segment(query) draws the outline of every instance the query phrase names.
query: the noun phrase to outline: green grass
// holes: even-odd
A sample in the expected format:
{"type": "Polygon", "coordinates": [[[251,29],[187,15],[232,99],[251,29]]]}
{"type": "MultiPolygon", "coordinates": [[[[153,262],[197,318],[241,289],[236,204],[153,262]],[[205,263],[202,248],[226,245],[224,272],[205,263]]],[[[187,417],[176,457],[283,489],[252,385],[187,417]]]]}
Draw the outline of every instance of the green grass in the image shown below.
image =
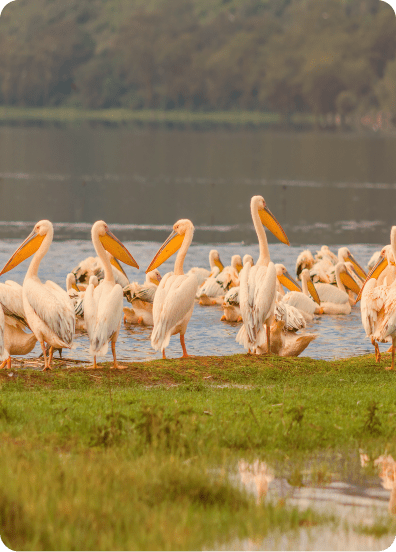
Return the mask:
{"type": "MultiPolygon", "coordinates": [[[[227,474],[236,473],[238,459],[261,460],[276,468],[276,475],[286,477],[291,485],[321,485],[331,481],[335,471],[356,474],[360,471],[359,450],[363,450],[373,459],[382,454],[396,455],[396,374],[384,370],[389,358],[377,365],[372,356],[329,362],[305,358],[291,359],[239,356],[230,357],[207,357],[128,364],[126,371],[114,372],[105,364],[95,372],[56,361],[58,368],[49,374],[16,368],[11,377],[6,370],[0,373],[0,463],[0,535],[11,549],[196,549],[224,545],[237,538],[261,538],[272,530],[291,531],[303,526],[334,522],[309,511],[299,511],[286,504],[256,504],[255,499],[229,481],[227,474]]],[[[394,525],[381,521],[376,526],[355,528],[361,533],[381,536],[394,530],[394,525]]]]}
{"type": "MultiPolygon", "coordinates": [[[[6,106],[0,106],[0,122],[42,122],[79,123],[85,121],[112,123],[160,123],[212,125],[251,125],[255,126],[279,124],[283,122],[282,116],[275,113],[267,113],[255,111],[232,111],[198,112],[179,110],[152,110],[148,109],[134,110],[119,108],[92,110],[68,107],[60,107],[26,108],[6,106]]],[[[314,120],[313,115],[295,114],[290,120],[296,124],[313,124],[314,120]]]]}

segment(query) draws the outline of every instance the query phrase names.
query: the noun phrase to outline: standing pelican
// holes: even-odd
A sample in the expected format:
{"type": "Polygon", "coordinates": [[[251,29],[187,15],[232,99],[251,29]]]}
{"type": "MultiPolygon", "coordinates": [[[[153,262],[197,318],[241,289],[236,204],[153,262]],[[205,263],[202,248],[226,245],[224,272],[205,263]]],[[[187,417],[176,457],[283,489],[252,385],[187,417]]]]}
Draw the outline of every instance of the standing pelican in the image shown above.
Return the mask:
{"type": "Polygon", "coordinates": [[[184,274],[183,267],[185,258],[193,237],[194,227],[191,221],[187,219],[182,219],[174,224],[173,231],[157,252],[146,271],[146,273],[158,267],[174,253],[180,249],[176,258],[173,272],[169,272],[162,278],[155,295],[153,306],[153,318],[154,326],[151,338],[152,347],[156,350],[162,350],[162,357],[166,359],[165,350],[169,343],[171,335],[179,334],[184,358],[189,356],[186,349],[184,337],[194,308],[195,296],[198,286],[198,282],[194,274],[184,274]]]}
{"type": "Polygon", "coordinates": [[[42,283],[38,276],[38,271],[41,261],[47,253],[53,240],[53,227],[51,221],[43,220],[36,224],[32,232],[11,257],[0,274],[1,275],[9,271],[34,254],[23,283],[23,305],[27,322],[40,344],[43,352],[44,360],[44,370],[50,370],[53,352],[53,348],[71,348],[75,326],[75,319],[73,306],[66,291],[52,281],[42,283]],[[45,343],[51,348],[47,359],[45,343]]]}
{"type": "Polygon", "coordinates": [[[139,268],[133,257],[121,242],[112,234],[104,221],[97,221],[92,228],[92,242],[99,257],[104,270],[104,278],[96,288],[91,282],[85,292],[84,301],[84,318],[88,335],[90,340],[90,352],[94,358],[93,369],[97,369],[96,357],[107,353],[109,340],[111,345],[114,363],[112,368],[117,369],[126,368],[117,363],[115,347],[121,324],[123,309],[123,289],[120,284],[116,283],[110,259],[106,252],[112,254],[118,260],[136,268],[139,268]]]}
{"type": "Polygon", "coordinates": [[[254,196],[251,200],[251,215],[258,239],[260,253],[256,265],[252,267],[249,261],[242,269],[240,275],[240,307],[243,324],[236,338],[237,342],[243,345],[245,349],[254,350],[266,343],[268,352],[270,349],[270,327],[274,320],[274,313],[276,297],[276,283],[277,279],[275,266],[270,260],[270,254],[263,224],[282,242],[289,245],[289,241],[281,226],[266,206],[264,198],[260,196],[254,196]],[[263,329],[266,325],[266,335],[263,329]]]}

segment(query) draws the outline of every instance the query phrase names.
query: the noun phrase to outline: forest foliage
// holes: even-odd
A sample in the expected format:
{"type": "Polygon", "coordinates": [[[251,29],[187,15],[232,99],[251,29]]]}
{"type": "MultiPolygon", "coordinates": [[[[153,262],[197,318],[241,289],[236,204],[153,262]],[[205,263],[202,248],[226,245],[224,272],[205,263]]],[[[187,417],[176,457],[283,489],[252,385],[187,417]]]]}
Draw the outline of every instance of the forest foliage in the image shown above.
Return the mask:
{"type": "Polygon", "coordinates": [[[112,107],[202,110],[258,110],[288,115],[298,112],[317,115],[338,114],[342,117],[348,114],[384,110],[396,113],[396,19],[390,6],[378,0],[52,0],[18,0],[6,6],[0,19],[0,104],[19,106],[68,106],[88,108],[108,108],[112,107]]]}

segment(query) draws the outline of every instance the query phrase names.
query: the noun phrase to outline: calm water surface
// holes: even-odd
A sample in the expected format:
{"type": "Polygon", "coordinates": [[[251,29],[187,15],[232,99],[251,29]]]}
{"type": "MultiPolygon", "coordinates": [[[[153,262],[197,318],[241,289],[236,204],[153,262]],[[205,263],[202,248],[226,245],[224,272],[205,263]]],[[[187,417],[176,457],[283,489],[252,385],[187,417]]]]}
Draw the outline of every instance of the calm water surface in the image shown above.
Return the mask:
{"type": "MultiPolygon", "coordinates": [[[[346,357],[374,352],[362,328],[359,307],[353,307],[352,314],[345,316],[318,316],[313,323],[308,324],[306,331],[319,334],[305,351],[304,355],[314,358],[328,359],[346,357]]],[[[189,353],[195,355],[225,355],[243,353],[243,348],[234,341],[240,325],[219,321],[223,312],[220,307],[203,307],[196,304],[186,335],[186,342],[189,353]]],[[[91,241],[70,240],[61,242],[54,242],[40,269],[40,276],[43,280],[50,279],[65,287],[66,274],[84,258],[95,253],[91,241]]],[[[126,360],[148,360],[161,357],[151,348],[150,341],[151,328],[134,326],[126,327],[122,325],[117,346],[119,358],[126,360]]],[[[125,266],[130,281],[143,282],[145,277],[144,271],[162,242],[124,242],[141,267],[139,271],[125,266]]],[[[295,261],[302,248],[297,246],[287,247],[281,244],[274,244],[269,246],[273,262],[281,262],[286,265],[291,275],[295,273],[295,261]]],[[[185,267],[186,271],[193,266],[208,266],[208,254],[213,245],[192,244],[186,259],[185,267]]],[[[218,244],[218,249],[224,263],[229,263],[232,255],[238,253],[243,255],[250,252],[256,260],[259,254],[257,245],[233,244],[218,244]]],[[[65,357],[89,360],[87,335],[76,336],[75,348],[70,351],[64,350],[65,357]]],[[[354,245],[353,253],[360,264],[364,266],[378,246],[366,245],[354,245]]],[[[2,267],[19,244],[19,240],[2,240],[0,244],[0,263],[2,267]]],[[[2,282],[9,278],[22,284],[29,259],[3,277],[2,282]]],[[[170,357],[181,357],[181,348],[178,336],[173,336],[166,353],[170,357]]],[[[173,260],[168,260],[160,269],[162,275],[173,269],[173,260]]],[[[41,352],[38,344],[30,356],[38,356],[41,352]]],[[[167,237],[169,231],[163,230],[163,240],[167,237]]],[[[316,245],[308,245],[312,251],[316,252],[316,245]]],[[[389,346],[380,344],[381,350],[386,350],[389,346]]],[[[109,353],[106,358],[112,359],[109,353]]]]}
{"type": "Polygon", "coordinates": [[[265,130],[217,130],[203,131],[92,127],[85,125],[61,128],[0,127],[0,222],[0,237],[23,237],[24,231],[15,221],[36,221],[46,217],[54,222],[73,223],[59,227],[58,238],[86,238],[86,228],[79,223],[91,223],[99,219],[122,225],[122,239],[160,241],[161,225],[170,225],[180,218],[190,218],[197,227],[196,240],[201,243],[216,242],[255,241],[249,210],[251,195],[263,194],[273,212],[283,225],[292,243],[387,243],[390,227],[395,222],[396,178],[396,136],[312,133],[284,133],[265,130]]]}

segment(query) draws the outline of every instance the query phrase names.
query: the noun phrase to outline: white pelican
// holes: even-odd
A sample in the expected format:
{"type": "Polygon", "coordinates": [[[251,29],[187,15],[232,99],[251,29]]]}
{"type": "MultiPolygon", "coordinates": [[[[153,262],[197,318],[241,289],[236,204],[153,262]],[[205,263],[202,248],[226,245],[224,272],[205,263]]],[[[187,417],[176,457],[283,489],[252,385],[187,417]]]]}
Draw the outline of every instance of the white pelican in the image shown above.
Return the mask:
{"type": "Polygon", "coordinates": [[[161,279],[161,275],[157,269],[156,269],[146,274],[146,279],[143,285],[133,282],[124,288],[124,295],[132,305],[132,308],[125,307],[123,308],[124,316],[124,323],[148,325],[153,325],[153,315],[152,315],[154,296],[161,279]]]}
{"type": "Polygon", "coordinates": [[[115,280],[110,259],[107,252],[111,254],[118,260],[135,268],[139,268],[135,260],[125,247],[110,231],[107,224],[103,221],[96,221],[92,228],[92,242],[104,268],[104,278],[96,288],[91,282],[85,292],[84,301],[84,318],[88,335],[90,340],[90,353],[94,358],[93,369],[97,369],[96,357],[107,354],[109,340],[111,345],[114,363],[113,369],[121,369],[126,368],[117,363],[115,347],[121,325],[123,309],[123,288],[115,280]]]}
{"type": "Polygon", "coordinates": [[[282,242],[289,245],[289,241],[281,226],[266,206],[264,198],[260,196],[254,196],[251,200],[251,215],[258,239],[260,253],[256,265],[252,267],[248,261],[240,273],[240,306],[243,324],[236,338],[237,342],[243,345],[245,349],[254,350],[267,342],[270,351],[270,327],[274,320],[274,315],[276,296],[276,271],[275,266],[270,260],[268,244],[263,224],[282,242]]]}
{"type": "MultiPolygon", "coordinates": [[[[69,273],[66,278],[66,287],[69,297],[73,304],[76,318],[75,327],[75,331],[82,331],[86,330],[86,327],[84,317],[84,302],[85,290],[81,291],[77,285],[75,276],[73,273],[69,273]]],[[[91,275],[89,279],[89,284],[92,284],[95,288],[99,283],[97,276],[91,275]]]]}
{"type": "Polygon", "coordinates": [[[293,290],[286,294],[282,299],[282,301],[297,308],[303,315],[307,321],[313,320],[315,314],[323,314],[323,310],[320,306],[320,300],[314,285],[311,279],[310,274],[308,269],[304,269],[300,274],[302,285],[302,292],[293,290]],[[309,296],[311,295],[314,299],[314,300],[309,296]]]}
{"type": "Polygon", "coordinates": [[[1,275],[15,267],[34,253],[34,256],[27,271],[23,284],[23,305],[26,318],[30,328],[40,343],[43,353],[45,364],[43,370],[50,370],[53,352],[53,348],[71,348],[75,326],[75,319],[73,306],[66,291],[52,281],[42,283],[37,274],[41,261],[49,250],[53,237],[53,227],[51,221],[43,220],[36,224],[32,232],[11,257],[0,274],[1,275]],[[50,346],[49,358],[47,359],[45,343],[50,346]]]}
{"type": "Polygon", "coordinates": [[[193,274],[196,276],[199,286],[200,286],[204,283],[206,279],[213,275],[213,271],[216,266],[219,270],[219,274],[223,269],[224,267],[219,255],[218,251],[213,249],[209,253],[209,258],[210,270],[204,268],[198,267],[194,267],[189,270],[187,274],[193,274]]]}
{"type": "MultiPolygon", "coordinates": [[[[89,281],[90,277],[94,275],[98,278],[99,282],[104,278],[104,267],[103,260],[98,256],[96,257],[88,257],[80,262],[72,271],[75,276],[81,291],[85,291],[85,284],[89,281]]],[[[117,259],[108,252],[106,252],[112,266],[113,275],[116,283],[120,284],[123,288],[129,284],[129,280],[125,272],[117,259]]]]}
{"type": "Polygon", "coordinates": [[[378,280],[380,275],[384,270],[388,264],[393,263],[396,256],[396,225],[391,228],[391,248],[384,247],[376,264],[370,272],[356,301],[357,303],[361,296],[361,311],[362,323],[366,333],[375,348],[376,360],[381,359],[377,342],[387,342],[392,341],[392,363],[389,369],[394,370],[394,360],[396,341],[396,280],[392,278],[390,282],[385,281],[380,285],[378,280]]]}
{"type": "Polygon", "coordinates": [[[335,274],[337,286],[323,283],[316,283],[315,287],[320,299],[320,304],[324,314],[349,314],[351,311],[351,306],[346,287],[355,293],[359,294],[360,289],[352,277],[350,276],[344,263],[338,262],[335,268],[335,274]]]}
{"type": "MultiPolygon", "coordinates": [[[[221,321],[236,322],[241,322],[242,320],[239,304],[239,286],[230,288],[225,295],[222,305],[224,313],[221,318],[221,321]]],[[[252,255],[246,254],[243,259],[243,266],[249,262],[254,267],[254,261],[252,255]]]]}
{"type": "Polygon", "coordinates": [[[233,255],[231,261],[231,265],[226,267],[218,274],[209,277],[199,289],[197,293],[197,297],[199,300],[199,304],[204,305],[221,305],[225,295],[228,290],[233,287],[238,286],[239,282],[238,274],[242,267],[242,260],[240,255],[233,255]]]}
{"type": "Polygon", "coordinates": [[[7,281],[0,284],[0,305],[1,303],[0,313],[3,342],[4,362],[0,365],[0,369],[4,368],[7,363],[8,369],[11,369],[11,355],[24,355],[30,353],[38,340],[32,332],[26,333],[25,329],[29,329],[25,316],[23,305],[23,287],[12,281],[7,281]]]}
{"type": "MultiPolygon", "coordinates": [[[[306,348],[317,336],[317,334],[306,334],[300,335],[290,331],[285,331],[286,324],[285,320],[276,320],[271,327],[271,332],[270,351],[274,354],[285,357],[295,357],[300,355],[306,348]]],[[[259,353],[268,352],[266,343],[265,346],[259,348],[259,353]]]]}
{"type": "Polygon", "coordinates": [[[314,258],[310,250],[305,250],[297,256],[296,267],[296,274],[298,279],[300,279],[300,275],[304,269],[308,269],[309,270],[314,266],[315,262],[314,258]]]}
{"type": "Polygon", "coordinates": [[[146,273],[158,267],[175,252],[180,249],[176,258],[173,272],[169,272],[162,278],[155,295],[153,307],[154,328],[150,339],[153,349],[162,351],[162,356],[165,360],[165,350],[169,343],[171,335],[179,334],[184,358],[189,356],[186,349],[184,337],[194,308],[195,296],[198,286],[198,281],[193,274],[185,275],[183,270],[184,260],[193,237],[194,227],[191,221],[187,219],[182,219],[174,224],[173,231],[157,252],[146,271],[146,273]]]}
{"type": "Polygon", "coordinates": [[[365,271],[363,269],[357,262],[352,254],[347,247],[343,247],[338,250],[338,260],[339,262],[343,262],[347,264],[348,262],[352,263],[354,269],[359,278],[364,281],[366,279],[367,275],[365,271]]]}

